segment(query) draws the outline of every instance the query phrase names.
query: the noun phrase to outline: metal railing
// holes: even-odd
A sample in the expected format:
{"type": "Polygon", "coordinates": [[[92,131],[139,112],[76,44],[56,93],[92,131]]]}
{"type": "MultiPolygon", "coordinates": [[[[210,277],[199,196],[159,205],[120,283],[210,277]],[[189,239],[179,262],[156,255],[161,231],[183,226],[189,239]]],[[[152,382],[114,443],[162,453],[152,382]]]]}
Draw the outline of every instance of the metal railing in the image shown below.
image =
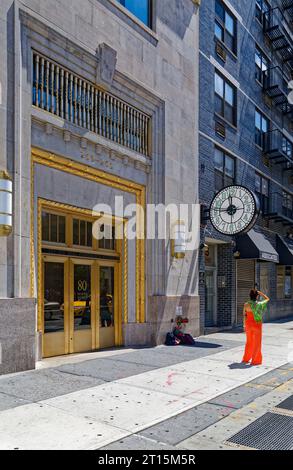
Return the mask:
{"type": "Polygon", "coordinates": [[[266,215],[281,221],[286,218],[293,222],[293,205],[292,207],[293,201],[292,196],[288,193],[280,193],[276,192],[271,194],[268,210],[268,213],[263,215],[266,215]]]}
{"type": "Polygon", "coordinates": [[[285,71],[279,66],[274,66],[276,67],[269,68],[265,71],[263,73],[263,77],[264,91],[269,90],[275,88],[279,89],[287,98],[288,94],[288,90],[289,92],[288,85],[290,80],[285,71]]]}
{"type": "Polygon", "coordinates": [[[272,43],[275,51],[279,53],[285,63],[286,62],[292,69],[293,51],[293,40],[292,35],[290,32],[290,25],[287,20],[286,16],[283,12],[279,7],[275,7],[264,13],[263,23],[264,25],[264,32],[268,37],[272,43]]]}
{"type": "Polygon", "coordinates": [[[293,0],[281,0],[281,6],[285,14],[286,14],[291,25],[292,27],[293,21],[293,0]]]}
{"type": "Polygon", "coordinates": [[[79,126],[146,156],[150,155],[150,135],[151,117],[109,93],[102,91],[93,84],[37,53],[33,53],[33,105],[79,126]]]}
{"type": "Polygon", "coordinates": [[[264,134],[264,152],[273,158],[282,160],[283,155],[288,161],[293,161],[293,144],[280,130],[276,129],[264,134]]]}

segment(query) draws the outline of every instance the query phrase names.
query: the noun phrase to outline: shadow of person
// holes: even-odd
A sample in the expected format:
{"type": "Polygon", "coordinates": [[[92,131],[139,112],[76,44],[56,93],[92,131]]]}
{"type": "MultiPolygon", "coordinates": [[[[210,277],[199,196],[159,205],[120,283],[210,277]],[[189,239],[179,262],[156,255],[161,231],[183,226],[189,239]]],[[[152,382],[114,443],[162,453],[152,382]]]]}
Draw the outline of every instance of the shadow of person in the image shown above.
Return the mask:
{"type": "Polygon", "coordinates": [[[228,366],[231,370],[238,369],[245,369],[243,370],[251,368],[253,366],[249,363],[245,363],[241,362],[242,363],[233,363],[228,366]]]}

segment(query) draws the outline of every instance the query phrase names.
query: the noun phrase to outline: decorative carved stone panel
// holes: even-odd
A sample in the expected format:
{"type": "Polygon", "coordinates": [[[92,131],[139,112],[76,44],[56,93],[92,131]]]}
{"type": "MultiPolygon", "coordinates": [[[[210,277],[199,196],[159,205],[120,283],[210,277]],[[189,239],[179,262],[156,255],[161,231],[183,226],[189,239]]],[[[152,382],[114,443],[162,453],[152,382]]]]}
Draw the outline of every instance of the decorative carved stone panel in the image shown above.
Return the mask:
{"type": "Polygon", "coordinates": [[[113,80],[117,62],[117,51],[115,50],[105,43],[103,43],[98,46],[97,53],[99,60],[97,70],[96,80],[98,85],[101,85],[106,88],[111,88],[113,80]]]}

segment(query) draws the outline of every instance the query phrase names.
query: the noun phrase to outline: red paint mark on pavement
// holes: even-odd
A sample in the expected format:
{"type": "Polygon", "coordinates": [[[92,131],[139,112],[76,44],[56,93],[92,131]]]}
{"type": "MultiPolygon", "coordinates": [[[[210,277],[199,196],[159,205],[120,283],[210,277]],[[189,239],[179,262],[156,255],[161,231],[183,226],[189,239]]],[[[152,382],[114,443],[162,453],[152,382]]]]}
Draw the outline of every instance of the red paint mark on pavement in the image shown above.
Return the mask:
{"type": "Polygon", "coordinates": [[[170,386],[173,384],[173,377],[177,375],[181,375],[175,372],[172,372],[168,374],[168,378],[166,382],[167,385],[170,386]]]}

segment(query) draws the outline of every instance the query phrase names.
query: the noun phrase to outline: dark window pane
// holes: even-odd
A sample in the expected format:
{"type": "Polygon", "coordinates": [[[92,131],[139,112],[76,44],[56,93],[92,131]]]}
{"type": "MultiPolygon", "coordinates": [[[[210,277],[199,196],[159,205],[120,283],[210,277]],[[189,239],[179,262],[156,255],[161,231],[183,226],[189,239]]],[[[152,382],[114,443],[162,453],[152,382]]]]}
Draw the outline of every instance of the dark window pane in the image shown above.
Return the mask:
{"type": "Polygon", "coordinates": [[[226,30],[231,36],[235,36],[235,21],[233,17],[226,11],[225,16],[225,24],[226,30]]]}
{"type": "Polygon", "coordinates": [[[224,41],[224,31],[222,27],[220,26],[218,22],[215,22],[215,35],[219,40],[224,41]]]}
{"type": "Polygon", "coordinates": [[[257,110],[255,113],[255,125],[256,129],[261,130],[261,116],[259,112],[257,110]]]}
{"type": "Polygon", "coordinates": [[[234,123],[234,111],[233,107],[225,103],[225,119],[231,123],[234,123]]]}
{"type": "Polygon", "coordinates": [[[217,95],[215,95],[215,109],[216,113],[221,114],[219,115],[223,115],[223,100],[217,95]]]}
{"type": "Polygon", "coordinates": [[[216,73],[215,76],[215,91],[219,96],[223,98],[224,96],[224,82],[223,78],[216,73]]]}
{"type": "Polygon", "coordinates": [[[74,268],[74,330],[80,330],[87,329],[91,328],[91,266],[87,265],[75,265],[74,268]]]}
{"type": "Polygon", "coordinates": [[[224,41],[226,45],[230,50],[234,52],[235,50],[235,41],[233,37],[226,31],[225,36],[225,41],[224,41]]]}
{"type": "Polygon", "coordinates": [[[235,163],[234,159],[226,155],[225,160],[225,172],[226,176],[227,176],[232,179],[234,178],[235,170],[235,163]]]}
{"type": "Polygon", "coordinates": [[[44,272],[44,319],[45,333],[52,333],[64,331],[64,265],[60,263],[45,263],[44,272]]]}
{"type": "Polygon", "coordinates": [[[223,152],[218,149],[215,149],[215,157],[214,164],[215,162],[215,167],[218,171],[223,172],[224,168],[224,156],[223,152]]]}
{"type": "Polygon", "coordinates": [[[88,247],[92,247],[93,242],[92,229],[92,223],[88,222],[87,225],[87,245],[88,247]]]}
{"type": "Polygon", "coordinates": [[[75,219],[73,221],[73,244],[75,245],[79,245],[80,243],[79,244],[80,239],[79,234],[79,220],[75,219]]]}
{"type": "Polygon", "coordinates": [[[86,246],[86,222],[82,220],[80,220],[80,240],[79,245],[82,246],[86,246]]]}
{"type": "Polygon", "coordinates": [[[224,7],[221,1],[217,0],[216,0],[215,11],[216,9],[216,14],[223,22],[224,24],[225,18],[225,12],[224,7]]]}
{"type": "Polygon", "coordinates": [[[50,241],[56,243],[57,243],[58,239],[57,237],[58,225],[58,216],[53,214],[50,214],[50,241]]]}
{"type": "Polygon", "coordinates": [[[234,88],[226,82],[225,85],[225,101],[232,106],[234,105],[234,88]]]}
{"type": "Polygon", "coordinates": [[[42,215],[42,240],[45,241],[50,241],[49,230],[49,214],[45,212],[43,212],[42,215]]]}
{"type": "Polygon", "coordinates": [[[100,267],[100,327],[104,328],[114,327],[114,268],[110,267],[100,267]]]}
{"type": "Polygon", "coordinates": [[[59,216],[59,243],[65,243],[65,234],[66,218],[63,216],[59,216]]]}

